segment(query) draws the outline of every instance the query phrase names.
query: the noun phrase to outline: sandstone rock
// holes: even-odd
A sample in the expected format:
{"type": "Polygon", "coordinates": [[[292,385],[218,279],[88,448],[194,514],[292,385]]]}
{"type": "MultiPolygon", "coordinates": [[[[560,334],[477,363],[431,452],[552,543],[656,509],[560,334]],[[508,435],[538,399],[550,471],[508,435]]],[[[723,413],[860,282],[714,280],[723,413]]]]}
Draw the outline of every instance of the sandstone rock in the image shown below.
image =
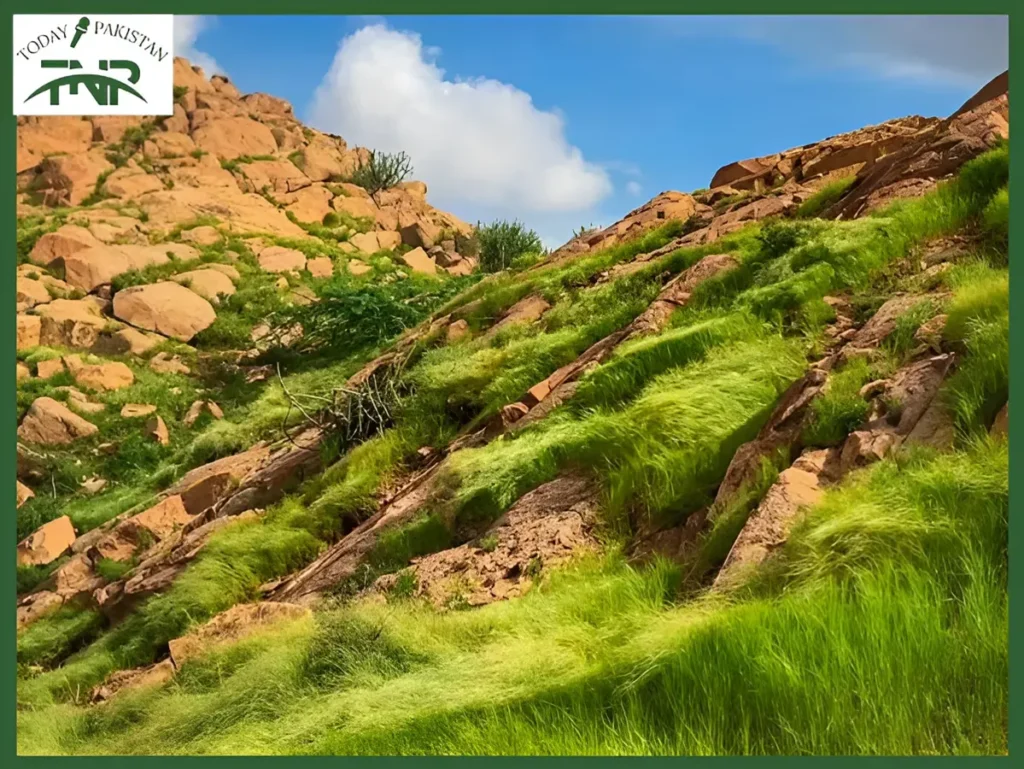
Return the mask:
{"type": "Polygon", "coordinates": [[[46,445],[65,445],[81,438],[95,434],[98,430],[96,426],[70,411],[66,406],[51,398],[45,396],[36,399],[30,407],[17,431],[19,438],[28,442],[46,445]]]}
{"type": "Polygon", "coordinates": [[[18,312],[29,309],[39,304],[50,303],[51,297],[44,284],[40,281],[19,276],[16,280],[16,300],[18,312]]]}
{"type": "Polygon", "coordinates": [[[310,608],[293,604],[274,602],[262,602],[246,604],[238,604],[214,617],[182,637],[169,641],[171,659],[177,667],[189,659],[200,656],[222,644],[235,642],[244,638],[259,629],[280,622],[306,618],[312,615],[310,608]]]}
{"type": "Polygon", "coordinates": [[[187,427],[190,427],[197,421],[204,411],[208,411],[215,419],[219,419],[223,418],[223,412],[217,404],[211,401],[196,400],[191,405],[183,420],[183,424],[187,427]]]}
{"type": "Polygon", "coordinates": [[[435,263],[426,253],[422,248],[416,248],[400,256],[401,260],[415,272],[431,275],[436,274],[437,270],[435,263]]]}
{"type": "Polygon", "coordinates": [[[300,222],[321,223],[326,215],[332,211],[330,203],[333,197],[332,193],[320,184],[312,184],[297,191],[280,197],[281,202],[286,203],[286,210],[292,213],[300,222]]]}
{"type": "Polygon", "coordinates": [[[57,375],[65,371],[65,365],[61,359],[57,358],[48,360],[41,361],[37,364],[36,371],[38,378],[47,379],[57,375]]]}
{"type": "Polygon", "coordinates": [[[29,487],[25,485],[20,481],[16,481],[16,508],[19,508],[30,499],[35,496],[34,492],[29,487]]]}
{"type": "Polygon", "coordinates": [[[43,234],[37,241],[29,255],[29,260],[35,264],[42,265],[48,265],[56,259],[62,259],[82,250],[100,245],[99,241],[95,237],[88,229],[76,225],[66,224],[53,232],[43,234]]]}
{"type": "Polygon", "coordinates": [[[133,200],[146,193],[165,189],[164,184],[155,176],[140,170],[133,171],[125,167],[116,170],[104,181],[104,190],[112,196],[125,200],[133,200]]]}
{"type": "MultiPolygon", "coordinates": [[[[155,228],[172,228],[181,222],[214,213],[224,222],[221,229],[231,232],[249,232],[255,230],[280,236],[302,238],[307,237],[305,231],[287,219],[284,213],[258,194],[245,194],[231,181],[232,187],[213,187],[202,182],[199,186],[175,185],[174,189],[150,193],[140,198],[138,204],[149,216],[149,226],[155,228]]],[[[213,171],[204,169],[204,176],[213,171]]]]}
{"type": "Polygon", "coordinates": [[[66,601],[71,600],[82,594],[91,592],[101,586],[104,580],[93,572],[92,560],[83,554],[77,554],[55,572],[55,592],[66,601]]]}
{"type": "Polygon", "coordinates": [[[40,165],[38,188],[44,191],[48,205],[66,205],[77,206],[93,192],[97,181],[101,174],[114,168],[106,158],[104,150],[90,150],[86,152],[69,155],[55,156],[44,159],[40,165]]]}
{"type": "Polygon", "coordinates": [[[17,630],[20,631],[44,616],[48,615],[63,605],[63,598],[52,591],[41,590],[30,594],[18,600],[17,607],[17,630]]]}
{"type": "Polygon", "coordinates": [[[396,250],[401,243],[401,234],[398,232],[386,231],[379,231],[375,233],[378,245],[381,250],[396,250]]]}
{"type": "Polygon", "coordinates": [[[251,191],[260,192],[265,189],[277,193],[291,193],[308,186],[313,182],[289,160],[260,160],[242,165],[242,171],[246,179],[252,186],[251,191]]]}
{"type": "Polygon", "coordinates": [[[402,242],[413,247],[421,247],[424,249],[430,249],[437,241],[441,232],[440,228],[424,220],[419,220],[402,228],[401,233],[402,242]]]}
{"type": "Polygon", "coordinates": [[[105,404],[93,402],[83,393],[74,386],[57,388],[58,391],[67,393],[69,406],[77,411],[87,413],[98,413],[105,410],[105,404]]]}
{"type": "Polygon", "coordinates": [[[267,272],[276,273],[298,271],[306,268],[306,256],[298,250],[277,246],[271,246],[262,250],[257,258],[261,268],[267,272]]]}
{"type": "Polygon", "coordinates": [[[115,316],[137,327],[159,333],[186,342],[215,321],[216,315],[211,305],[199,295],[171,281],[165,281],[159,283],[128,288],[115,294],[113,308],[115,316]]]}
{"type": "Polygon", "coordinates": [[[140,356],[162,342],[164,337],[150,333],[145,333],[133,328],[125,328],[108,335],[101,335],[91,349],[100,354],[112,355],[131,354],[140,356]]]}
{"type": "Polygon", "coordinates": [[[205,269],[210,269],[215,270],[229,277],[232,281],[237,283],[241,277],[239,271],[232,265],[217,263],[210,263],[205,266],[205,269]]]}
{"type": "Polygon", "coordinates": [[[185,132],[169,131],[153,133],[145,143],[144,148],[144,153],[152,158],[166,158],[183,157],[195,151],[196,147],[195,143],[185,132]]]}
{"type": "Polygon", "coordinates": [[[32,377],[31,371],[27,365],[20,361],[18,361],[16,367],[16,381],[20,381],[24,379],[28,379],[32,377]]]}
{"type": "Polygon", "coordinates": [[[364,262],[354,259],[348,261],[346,266],[348,271],[353,275],[361,275],[372,271],[372,267],[364,262]]]}
{"type": "Polygon", "coordinates": [[[230,277],[219,270],[205,268],[181,273],[170,279],[185,286],[190,290],[213,303],[218,305],[222,296],[229,296],[235,293],[235,287],[230,277]]]}
{"type": "MultiPolygon", "coordinates": [[[[58,299],[37,308],[40,315],[34,322],[24,320],[26,341],[34,337],[36,344],[84,348],[91,348],[97,340],[101,331],[107,327],[108,320],[102,317],[96,304],[85,300],[72,300],[58,299]]],[[[19,316],[19,340],[22,333],[22,316],[19,316]]]]}
{"type": "Polygon", "coordinates": [[[27,538],[17,545],[17,566],[42,565],[50,563],[68,551],[75,539],[74,528],[69,516],[62,516],[43,525],[27,538]]]}
{"type": "Polygon", "coordinates": [[[95,704],[104,702],[109,700],[119,693],[125,691],[146,689],[160,686],[171,680],[174,676],[174,664],[168,659],[143,668],[124,671],[116,671],[109,676],[104,683],[94,688],[90,693],[90,701],[95,704]]]}
{"type": "Polygon", "coordinates": [[[134,383],[134,374],[128,366],[121,362],[93,363],[82,362],[79,356],[75,355],[65,356],[64,361],[76,382],[80,384],[101,392],[118,390],[130,386],[134,383]]]}
{"type": "Polygon", "coordinates": [[[471,330],[467,321],[463,319],[459,319],[449,325],[446,332],[446,338],[448,343],[453,343],[471,334],[471,330]]]}
{"type": "Polygon", "coordinates": [[[269,128],[263,124],[245,117],[221,117],[213,120],[195,129],[191,135],[197,146],[224,160],[228,160],[246,155],[253,156],[272,154],[277,150],[277,144],[269,128]]]}
{"type": "Polygon", "coordinates": [[[109,283],[120,274],[133,270],[141,270],[148,266],[165,264],[170,260],[169,254],[173,254],[177,259],[188,260],[198,257],[198,252],[191,247],[181,244],[170,243],[152,246],[132,245],[109,246],[103,245],[79,251],[63,260],[66,282],[89,293],[102,284],[109,283]]]}
{"type": "Polygon", "coordinates": [[[330,203],[335,210],[349,215],[357,219],[364,218],[368,218],[374,222],[377,221],[380,211],[376,204],[368,197],[347,195],[345,196],[337,196],[332,199],[330,203]]]}
{"type": "Polygon", "coordinates": [[[149,419],[146,424],[146,431],[147,435],[160,444],[165,446],[169,445],[169,435],[167,427],[162,418],[158,416],[154,416],[149,419]]]}
{"type": "Polygon", "coordinates": [[[781,473],[755,511],[747,521],[734,543],[713,584],[716,591],[738,585],[752,569],[765,561],[772,551],[786,541],[792,524],[801,508],[815,504],[823,494],[823,471],[830,457],[830,450],[806,451],[791,467],[781,473]]]}
{"type": "Polygon", "coordinates": [[[149,367],[158,373],[169,374],[189,374],[190,370],[188,366],[184,364],[179,355],[170,356],[168,353],[162,352],[150,359],[149,367]]]}
{"type": "Polygon", "coordinates": [[[540,319],[551,306],[544,298],[536,294],[531,294],[515,303],[489,331],[488,335],[492,335],[508,325],[524,323],[533,323],[540,319]]]}
{"type": "Polygon", "coordinates": [[[121,417],[126,418],[137,418],[153,414],[157,409],[156,405],[148,404],[134,404],[130,403],[124,405],[120,412],[121,417]]]}
{"type": "Polygon", "coordinates": [[[314,278],[327,278],[333,276],[333,263],[329,257],[318,257],[317,258],[309,259],[306,264],[306,268],[314,278]]]}
{"type": "Polygon", "coordinates": [[[367,233],[358,233],[350,237],[348,242],[352,244],[358,251],[368,254],[373,254],[382,249],[376,233],[371,232],[367,233]]]}
{"type": "Polygon", "coordinates": [[[282,116],[289,117],[293,116],[293,111],[291,106],[286,100],[263,93],[258,92],[245,95],[241,100],[248,111],[261,115],[282,116]]]}
{"type": "Polygon", "coordinates": [[[87,120],[77,116],[49,116],[45,117],[30,117],[17,124],[17,173],[38,165],[46,156],[57,154],[75,155],[86,152],[91,145],[93,133],[93,125],[87,120]]]}
{"type": "Polygon", "coordinates": [[[181,231],[181,240],[203,246],[210,245],[220,242],[222,238],[218,230],[212,226],[205,225],[181,231]]]}
{"type": "Polygon", "coordinates": [[[167,493],[179,495],[186,510],[193,515],[199,515],[224,498],[227,492],[236,486],[250,473],[257,469],[270,455],[270,450],[262,446],[257,446],[240,454],[223,458],[194,469],[185,475],[167,493]]]}
{"type": "Polygon", "coordinates": [[[16,349],[20,351],[40,345],[41,323],[41,319],[39,316],[19,314],[16,319],[16,349]]]}

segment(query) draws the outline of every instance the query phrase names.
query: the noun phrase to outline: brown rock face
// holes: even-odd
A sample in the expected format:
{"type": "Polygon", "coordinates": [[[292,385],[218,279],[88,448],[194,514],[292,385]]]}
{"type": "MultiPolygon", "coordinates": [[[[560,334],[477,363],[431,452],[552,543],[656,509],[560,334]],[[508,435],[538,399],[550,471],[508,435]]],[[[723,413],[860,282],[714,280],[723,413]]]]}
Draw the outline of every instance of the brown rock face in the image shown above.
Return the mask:
{"type": "MultiPolygon", "coordinates": [[[[543,570],[561,563],[574,555],[595,549],[596,541],[589,533],[596,519],[598,495],[591,482],[581,478],[564,477],[543,485],[525,495],[477,541],[416,559],[409,570],[417,580],[416,592],[441,607],[463,602],[473,607],[517,596],[525,592],[543,570]]],[[[388,590],[399,575],[387,575],[374,586],[379,590],[388,590]]]]}
{"type": "Polygon", "coordinates": [[[69,517],[62,516],[43,525],[27,538],[18,544],[17,551],[17,564],[20,566],[48,564],[60,557],[70,548],[75,539],[74,528],[69,517]]]}
{"type": "Polygon", "coordinates": [[[823,493],[822,475],[831,450],[808,451],[789,468],[781,473],[737,538],[714,583],[716,589],[726,588],[736,584],[755,567],[764,561],[773,550],[786,541],[791,526],[800,508],[812,505],[820,499],[823,493]]]}
{"type": "Polygon", "coordinates": [[[101,244],[88,229],[75,225],[66,224],[53,232],[42,235],[37,241],[29,255],[30,262],[40,265],[48,265],[56,259],[63,259],[77,252],[101,244]]]}
{"type": "Polygon", "coordinates": [[[1009,427],[1008,406],[1008,402],[998,413],[990,430],[990,434],[995,437],[1004,437],[1008,436],[1009,427]]]}
{"type": "Polygon", "coordinates": [[[115,316],[137,327],[156,332],[186,342],[215,321],[216,314],[209,302],[197,294],[174,282],[167,281],[159,283],[129,288],[119,292],[114,296],[113,311],[115,316]]]}
{"type": "Polygon", "coordinates": [[[306,266],[306,256],[298,250],[277,246],[271,246],[262,250],[257,258],[261,268],[267,272],[276,273],[282,273],[303,270],[306,266]]]}
{"type": "Polygon", "coordinates": [[[174,676],[175,670],[170,658],[146,667],[112,673],[104,683],[94,688],[90,694],[90,701],[94,703],[100,703],[111,699],[120,692],[158,687],[171,680],[174,676]]]}
{"type": "Polygon", "coordinates": [[[51,297],[45,285],[40,281],[31,279],[27,277],[19,276],[16,280],[16,295],[17,311],[21,311],[29,309],[39,304],[44,304],[51,301],[51,297]]]}
{"type": "Polygon", "coordinates": [[[17,609],[17,630],[20,631],[37,620],[59,608],[64,602],[62,597],[53,592],[44,590],[32,593],[18,600],[17,609]]]}
{"type": "Polygon", "coordinates": [[[40,316],[18,314],[16,321],[16,349],[20,351],[26,349],[40,345],[41,324],[41,320],[40,316]]]}
{"type": "Polygon", "coordinates": [[[170,489],[169,493],[179,495],[186,510],[193,515],[199,515],[207,510],[223,498],[228,491],[236,486],[251,472],[257,469],[270,455],[270,451],[265,447],[256,447],[240,454],[220,459],[192,470],[170,489]]]}
{"type": "Polygon", "coordinates": [[[40,397],[32,404],[18,429],[18,437],[30,443],[46,445],[65,445],[81,438],[95,434],[98,430],[96,426],[71,411],[60,402],[48,397],[40,397]]]}
{"type": "Polygon", "coordinates": [[[67,365],[76,383],[102,392],[116,390],[131,386],[134,382],[134,374],[128,366],[120,362],[110,362],[97,364],[83,363],[78,355],[65,356],[64,361],[67,365]]]}
{"type": "Polygon", "coordinates": [[[46,202],[52,205],[78,205],[93,192],[98,178],[106,171],[113,169],[113,165],[106,159],[104,150],[100,149],[76,154],[50,157],[43,160],[40,166],[40,175],[37,184],[39,189],[43,190],[46,202]]]}
{"type": "Polygon", "coordinates": [[[30,499],[35,496],[34,492],[29,487],[25,485],[18,479],[16,482],[16,508],[19,508],[30,499]]]}
{"type": "Polygon", "coordinates": [[[316,257],[318,258],[309,259],[306,264],[306,268],[313,277],[322,278],[332,277],[333,273],[333,262],[327,257],[316,257]]]}
{"type": "Polygon", "coordinates": [[[83,348],[93,347],[101,332],[108,324],[108,320],[101,315],[99,308],[93,301],[81,300],[57,299],[36,309],[39,314],[37,344],[83,348]]]}
{"type": "Polygon", "coordinates": [[[259,629],[280,622],[297,620],[311,616],[310,608],[287,603],[269,602],[236,605],[189,632],[186,636],[169,641],[170,655],[175,666],[179,666],[189,659],[200,656],[220,645],[232,643],[242,639],[259,629]]]}
{"type": "Polygon", "coordinates": [[[168,252],[183,260],[192,259],[198,256],[198,252],[191,247],[180,244],[162,244],[155,246],[125,245],[116,246],[102,245],[79,251],[63,259],[66,281],[73,286],[87,292],[91,292],[99,286],[110,282],[119,275],[132,270],[141,270],[148,266],[166,264],[169,260],[168,252]]]}
{"type": "Polygon", "coordinates": [[[166,425],[163,419],[159,416],[154,416],[148,419],[145,427],[147,435],[160,444],[165,446],[169,445],[169,433],[166,425]]]}
{"type": "Polygon", "coordinates": [[[235,287],[230,277],[218,270],[204,268],[185,272],[174,276],[170,279],[183,285],[200,296],[215,304],[220,302],[221,297],[229,296],[235,293],[235,287]]]}
{"type": "Polygon", "coordinates": [[[402,261],[415,272],[431,275],[436,274],[437,268],[434,260],[430,258],[422,248],[417,247],[401,256],[402,261]]]}
{"type": "Polygon", "coordinates": [[[245,155],[253,156],[273,154],[277,149],[277,144],[269,127],[246,117],[222,117],[211,120],[193,131],[192,137],[198,147],[211,153],[221,160],[229,160],[245,155]]]}

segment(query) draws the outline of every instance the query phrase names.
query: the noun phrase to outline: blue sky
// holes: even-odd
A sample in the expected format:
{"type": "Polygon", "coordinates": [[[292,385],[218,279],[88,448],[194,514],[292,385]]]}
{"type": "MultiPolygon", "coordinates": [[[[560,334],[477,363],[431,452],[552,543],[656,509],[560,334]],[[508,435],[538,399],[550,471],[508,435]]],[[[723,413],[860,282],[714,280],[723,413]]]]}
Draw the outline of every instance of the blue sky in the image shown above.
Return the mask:
{"type": "Polygon", "coordinates": [[[947,115],[983,84],[1008,66],[1006,17],[495,17],[491,16],[331,17],[177,17],[177,52],[208,68],[226,73],[243,92],[263,91],[291,100],[301,121],[344,136],[350,143],[387,150],[407,149],[432,203],[467,219],[519,218],[537,230],[548,245],[559,245],[580,225],[609,224],[663,190],[704,188],[717,168],[732,161],[774,152],[906,114],[947,115]]]}

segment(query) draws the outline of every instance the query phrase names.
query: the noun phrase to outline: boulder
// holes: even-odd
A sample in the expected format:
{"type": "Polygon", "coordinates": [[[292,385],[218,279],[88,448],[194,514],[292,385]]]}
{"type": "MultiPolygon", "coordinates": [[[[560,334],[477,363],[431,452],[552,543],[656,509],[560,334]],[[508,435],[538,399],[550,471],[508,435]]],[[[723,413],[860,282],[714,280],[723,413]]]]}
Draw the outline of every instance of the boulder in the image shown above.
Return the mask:
{"type": "Polygon", "coordinates": [[[208,263],[205,267],[205,269],[215,270],[229,277],[234,282],[238,282],[241,277],[239,271],[232,265],[217,263],[208,263]]]}
{"type": "Polygon", "coordinates": [[[990,434],[995,437],[1004,437],[1008,436],[1009,429],[1008,412],[1008,402],[997,414],[992,426],[990,429],[990,434]]]}
{"type": "Polygon", "coordinates": [[[64,601],[62,597],[51,591],[42,590],[29,594],[18,600],[17,607],[17,630],[20,631],[37,620],[51,613],[63,605],[64,601]]]}
{"type": "Polygon", "coordinates": [[[20,276],[16,278],[16,297],[17,311],[21,312],[40,304],[45,304],[51,302],[51,296],[43,282],[20,276]]]}
{"type": "Polygon", "coordinates": [[[65,515],[44,524],[17,546],[17,566],[33,566],[49,564],[69,550],[75,539],[75,532],[70,518],[65,515]]]}
{"type": "Polygon", "coordinates": [[[162,352],[155,355],[149,362],[149,368],[157,373],[168,374],[182,374],[186,375],[190,373],[189,367],[182,362],[181,358],[177,355],[171,356],[166,352],[162,352]]]}
{"type": "Polygon", "coordinates": [[[347,264],[346,267],[350,274],[355,275],[360,275],[365,274],[371,271],[372,267],[364,262],[354,259],[350,259],[347,264]]]}
{"type": "Polygon", "coordinates": [[[149,192],[162,190],[166,187],[160,179],[141,170],[134,170],[123,167],[113,172],[104,182],[104,190],[114,197],[125,200],[133,200],[149,192]]]}
{"type": "Polygon", "coordinates": [[[79,412],[90,413],[98,413],[105,410],[105,404],[93,402],[83,393],[75,387],[71,386],[56,388],[58,391],[67,393],[68,403],[70,407],[79,412]]]}
{"type": "Polygon", "coordinates": [[[134,326],[186,342],[215,321],[216,314],[209,302],[197,294],[172,281],[165,281],[159,283],[129,288],[119,292],[114,296],[113,311],[115,316],[134,326]]]}
{"type": "Polygon", "coordinates": [[[89,387],[102,392],[118,390],[131,386],[134,382],[134,374],[126,364],[120,362],[90,363],[83,362],[78,355],[65,356],[64,361],[77,384],[89,387]]]}
{"type": "Polygon", "coordinates": [[[42,379],[48,379],[65,371],[65,366],[63,361],[59,358],[41,361],[37,364],[36,371],[36,375],[42,379]]]}
{"type": "Polygon", "coordinates": [[[421,247],[428,251],[438,240],[442,230],[428,221],[424,220],[418,220],[401,228],[401,235],[402,243],[414,247],[421,247]]]}
{"type": "Polygon", "coordinates": [[[124,691],[148,689],[158,687],[173,679],[175,671],[173,663],[169,658],[144,668],[113,672],[103,684],[93,688],[90,693],[90,700],[93,704],[108,701],[119,693],[124,691]]]}
{"type": "Polygon", "coordinates": [[[314,278],[330,278],[333,274],[333,263],[329,257],[318,257],[317,258],[309,259],[306,264],[306,268],[314,278]]]}
{"type": "Polygon", "coordinates": [[[222,499],[248,475],[262,465],[270,455],[269,449],[262,446],[256,446],[246,452],[223,458],[194,469],[181,478],[167,493],[179,495],[186,510],[192,515],[198,515],[204,512],[222,499]]]}
{"type": "Polygon", "coordinates": [[[277,144],[270,129],[265,125],[246,117],[220,117],[212,120],[196,128],[191,135],[197,146],[216,156],[219,160],[228,160],[242,156],[256,156],[273,154],[277,149],[277,144]]]}
{"type": "Polygon", "coordinates": [[[99,588],[105,580],[94,572],[92,560],[84,554],[77,554],[55,572],[55,592],[66,601],[70,600],[99,588]]]}
{"type": "Polygon", "coordinates": [[[187,287],[187,288],[213,303],[218,304],[222,296],[229,296],[235,293],[235,287],[230,277],[218,270],[204,268],[185,272],[174,276],[170,279],[187,287]]]}
{"type": "Polygon", "coordinates": [[[107,335],[101,335],[91,349],[99,354],[114,355],[131,354],[140,356],[162,342],[164,338],[156,334],[142,332],[137,329],[128,327],[107,335]]]}
{"type": "Polygon", "coordinates": [[[45,345],[84,348],[92,347],[109,321],[101,315],[99,308],[95,302],[87,300],[76,300],[58,299],[37,308],[39,315],[39,335],[36,343],[45,345]]]}
{"type": "Polygon", "coordinates": [[[97,180],[104,173],[113,169],[113,165],[106,159],[105,150],[97,149],[71,155],[52,156],[44,159],[40,165],[40,173],[36,182],[37,188],[44,192],[45,200],[49,205],[79,205],[94,191],[97,180]]]}
{"type": "Polygon", "coordinates": [[[372,221],[376,222],[380,212],[376,204],[368,197],[346,195],[342,196],[341,195],[334,197],[331,201],[331,205],[336,211],[345,213],[355,218],[368,218],[372,221]]]}
{"type": "Polygon", "coordinates": [[[164,446],[169,445],[169,435],[167,427],[163,419],[159,416],[154,416],[147,420],[145,429],[148,436],[158,443],[164,446]]]}
{"type": "Polygon", "coordinates": [[[436,264],[426,253],[422,248],[417,247],[401,256],[402,261],[415,272],[431,275],[436,274],[437,270],[436,264]]]}
{"type": "Polygon", "coordinates": [[[448,343],[453,343],[471,334],[471,330],[467,321],[463,319],[459,319],[449,325],[446,332],[446,338],[448,343]]]}
{"type": "Polygon", "coordinates": [[[19,119],[17,127],[17,164],[16,173],[20,173],[39,164],[47,155],[74,155],[86,152],[90,148],[94,131],[93,125],[88,119],[77,116],[48,116],[19,119]]]}
{"type": "Polygon", "coordinates": [[[181,231],[181,240],[202,246],[206,246],[215,244],[221,241],[222,237],[219,231],[214,227],[208,225],[205,225],[181,231]]]}
{"type": "Polygon", "coordinates": [[[267,272],[276,273],[298,271],[306,268],[306,256],[298,250],[277,246],[271,246],[262,250],[257,258],[261,268],[267,272]]]}
{"type": "Polygon", "coordinates": [[[73,286],[87,292],[91,292],[99,286],[110,282],[119,275],[134,270],[140,270],[149,266],[165,264],[169,261],[171,255],[180,260],[189,260],[198,257],[198,252],[193,248],[184,244],[170,243],[150,246],[138,245],[102,245],[79,251],[63,260],[66,281],[73,286]]]}
{"type": "Polygon", "coordinates": [[[156,405],[148,404],[134,404],[130,403],[124,405],[120,412],[120,416],[124,418],[137,418],[153,414],[157,409],[156,405]]]}
{"type": "Polygon", "coordinates": [[[20,361],[17,361],[16,368],[16,381],[20,381],[24,379],[28,379],[32,377],[31,371],[27,365],[20,361]]]}
{"type": "Polygon", "coordinates": [[[286,210],[292,213],[298,221],[313,223],[321,223],[326,215],[332,211],[330,203],[333,197],[332,193],[321,184],[313,184],[297,191],[280,197],[281,202],[286,204],[286,210]]]}
{"type": "Polygon", "coordinates": [[[287,160],[260,160],[242,165],[242,173],[251,186],[253,192],[261,192],[265,189],[275,193],[292,193],[309,186],[312,182],[305,174],[291,162],[287,160]]]}
{"type": "Polygon", "coordinates": [[[40,345],[41,326],[42,320],[39,316],[33,315],[18,314],[16,318],[16,349],[20,351],[40,345]]]}
{"type": "Polygon", "coordinates": [[[16,508],[19,508],[30,499],[35,496],[34,492],[27,486],[22,483],[19,479],[16,483],[16,508]]]}
{"type": "Polygon", "coordinates": [[[45,266],[57,259],[62,259],[82,250],[101,245],[95,236],[87,229],[77,225],[65,224],[53,232],[43,234],[36,242],[29,254],[29,259],[32,263],[45,266]]]}
{"type": "Polygon", "coordinates": [[[64,445],[96,433],[98,429],[95,425],[75,414],[60,402],[45,396],[36,399],[29,408],[17,431],[18,437],[26,442],[47,445],[64,445]]]}

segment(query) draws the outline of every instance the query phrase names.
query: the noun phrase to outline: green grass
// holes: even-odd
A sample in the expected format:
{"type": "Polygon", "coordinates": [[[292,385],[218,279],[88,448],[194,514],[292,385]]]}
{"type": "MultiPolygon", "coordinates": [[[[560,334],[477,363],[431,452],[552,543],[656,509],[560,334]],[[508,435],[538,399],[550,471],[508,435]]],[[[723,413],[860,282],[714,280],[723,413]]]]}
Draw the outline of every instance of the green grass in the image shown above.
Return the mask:
{"type": "Polygon", "coordinates": [[[816,217],[837,202],[846,192],[857,178],[854,174],[828,183],[818,190],[797,208],[796,213],[797,218],[811,218],[816,217]]]}
{"type": "Polygon", "coordinates": [[[869,403],[859,394],[860,388],[871,379],[871,371],[866,359],[857,357],[850,360],[841,370],[830,375],[824,393],[812,402],[810,419],[803,433],[802,440],[806,445],[826,447],[839,445],[850,432],[857,429],[864,421],[868,413],[869,403]]]}
{"type": "Polygon", "coordinates": [[[176,682],[155,691],[130,694],[102,708],[51,707],[19,714],[19,752],[62,753],[595,754],[1005,754],[1008,663],[1006,597],[1007,458],[1005,444],[979,444],[966,453],[882,463],[825,499],[794,532],[768,579],[753,582],[729,601],[710,597],[674,605],[681,574],[666,563],[638,571],[613,558],[550,575],[543,588],[519,600],[474,611],[439,614],[412,601],[354,605],[323,613],[315,625],[296,623],[186,665],[176,682]]]}

